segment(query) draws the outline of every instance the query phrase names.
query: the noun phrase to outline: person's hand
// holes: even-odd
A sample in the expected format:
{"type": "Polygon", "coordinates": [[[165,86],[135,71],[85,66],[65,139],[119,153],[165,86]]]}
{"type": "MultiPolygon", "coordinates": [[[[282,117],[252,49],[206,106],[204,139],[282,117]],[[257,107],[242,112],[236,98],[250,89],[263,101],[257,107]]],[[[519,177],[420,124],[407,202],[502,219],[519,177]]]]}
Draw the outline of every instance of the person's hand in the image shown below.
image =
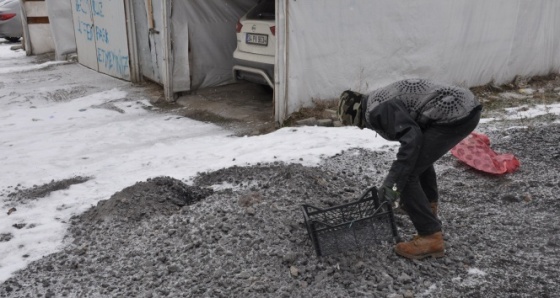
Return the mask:
{"type": "Polygon", "coordinates": [[[386,185],[382,185],[378,190],[378,197],[383,200],[387,200],[391,204],[395,203],[398,199],[400,194],[397,190],[390,187],[386,185]]]}

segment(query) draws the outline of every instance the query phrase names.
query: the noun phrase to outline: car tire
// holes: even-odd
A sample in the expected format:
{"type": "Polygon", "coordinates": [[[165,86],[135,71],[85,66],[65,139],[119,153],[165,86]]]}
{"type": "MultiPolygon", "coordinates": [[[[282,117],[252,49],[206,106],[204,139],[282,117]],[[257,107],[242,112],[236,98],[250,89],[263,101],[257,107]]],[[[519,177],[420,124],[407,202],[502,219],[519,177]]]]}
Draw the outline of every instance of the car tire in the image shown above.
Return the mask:
{"type": "Polygon", "coordinates": [[[19,42],[20,38],[21,37],[6,37],[5,39],[12,43],[19,42]]]}

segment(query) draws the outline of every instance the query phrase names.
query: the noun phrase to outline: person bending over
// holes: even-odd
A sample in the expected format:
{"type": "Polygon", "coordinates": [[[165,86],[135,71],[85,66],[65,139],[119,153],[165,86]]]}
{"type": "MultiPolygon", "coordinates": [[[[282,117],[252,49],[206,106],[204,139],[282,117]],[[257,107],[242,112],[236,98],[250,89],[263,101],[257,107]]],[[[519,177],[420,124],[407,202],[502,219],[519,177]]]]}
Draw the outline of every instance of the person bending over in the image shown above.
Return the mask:
{"type": "Polygon", "coordinates": [[[423,79],[409,79],[396,82],[367,94],[362,94],[348,90],[343,92],[340,97],[337,114],[343,125],[352,125],[373,130],[386,139],[400,142],[399,149],[387,175],[378,191],[379,197],[394,200],[399,197],[402,208],[407,213],[418,233],[411,241],[398,243],[395,247],[395,251],[398,255],[411,259],[422,259],[426,257],[444,257],[444,243],[441,224],[437,216],[437,207],[439,198],[434,163],[475,129],[479,123],[482,107],[475,95],[467,89],[423,79]]]}

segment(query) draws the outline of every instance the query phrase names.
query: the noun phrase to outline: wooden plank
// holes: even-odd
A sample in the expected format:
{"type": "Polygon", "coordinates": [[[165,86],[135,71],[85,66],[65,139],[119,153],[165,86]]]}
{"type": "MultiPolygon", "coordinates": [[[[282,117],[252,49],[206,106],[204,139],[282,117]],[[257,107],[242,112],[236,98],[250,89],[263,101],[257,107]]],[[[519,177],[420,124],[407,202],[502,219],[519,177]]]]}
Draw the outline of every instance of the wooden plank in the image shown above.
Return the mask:
{"type": "Polygon", "coordinates": [[[49,24],[49,18],[45,16],[40,16],[42,17],[27,17],[27,23],[30,24],[49,24]]]}

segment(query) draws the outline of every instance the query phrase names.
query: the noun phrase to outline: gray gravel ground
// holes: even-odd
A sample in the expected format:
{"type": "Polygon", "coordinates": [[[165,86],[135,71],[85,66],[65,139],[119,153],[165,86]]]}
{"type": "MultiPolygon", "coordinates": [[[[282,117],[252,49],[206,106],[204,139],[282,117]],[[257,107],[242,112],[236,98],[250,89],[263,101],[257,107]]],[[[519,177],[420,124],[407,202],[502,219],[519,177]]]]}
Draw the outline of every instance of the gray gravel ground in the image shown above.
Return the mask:
{"type": "MultiPolygon", "coordinates": [[[[0,297],[411,297],[560,297],[560,202],[558,198],[560,187],[560,124],[541,125],[537,123],[527,128],[503,129],[493,125],[481,125],[478,130],[489,134],[494,151],[514,153],[522,163],[518,172],[497,177],[483,174],[466,167],[448,154],[437,163],[441,196],[440,213],[446,241],[446,258],[417,261],[407,260],[394,255],[392,244],[381,244],[365,249],[320,258],[316,257],[307,235],[300,206],[304,203],[320,206],[330,206],[349,202],[367,187],[381,182],[395,155],[394,151],[380,152],[352,149],[326,160],[316,167],[278,163],[229,168],[201,174],[192,181],[180,181],[170,177],[160,177],[132,185],[71,221],[65,248],[61,251],[38,260],[0,285],[0,297]]],[[[407,240],[415,232],[406,215],[397,212],[396,219],[400,234],[407,240]]]]}

